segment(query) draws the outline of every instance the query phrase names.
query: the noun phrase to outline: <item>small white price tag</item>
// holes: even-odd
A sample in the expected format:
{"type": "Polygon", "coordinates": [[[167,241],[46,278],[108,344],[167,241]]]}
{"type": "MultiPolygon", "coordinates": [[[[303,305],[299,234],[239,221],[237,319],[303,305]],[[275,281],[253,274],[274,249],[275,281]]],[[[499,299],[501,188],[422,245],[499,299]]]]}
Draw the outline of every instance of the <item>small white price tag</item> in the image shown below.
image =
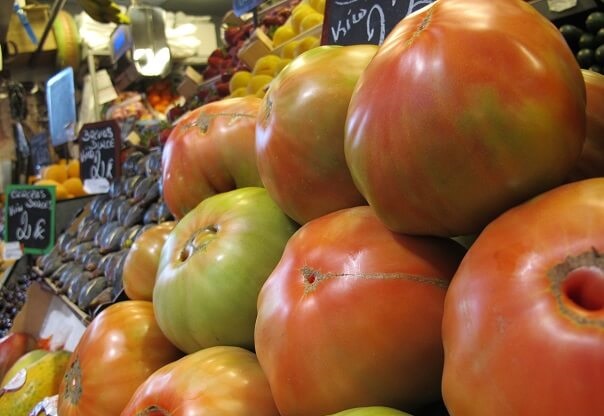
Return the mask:
{"type": "Polygon", "coordinates": [[[577,4],[577,0],[547,0],[547,4],[550,11],[555,12],[561,12],[572,8],[576,6],[577,4]]]}
{"type": "Polygon", "coordinates": [[[109,181],[105,178],[97,178],[95,179],[86,179],[84,182],[84,190],[89,194],[93,194],[106,193],[110,190],[110,185],[109,181]]]}
{"type": "Polygon", "coordinates": [[[19,260],[23,255],[23,251],[20,242],[5,242],[3,246],[2,258],[5,260],[19,260]]]}

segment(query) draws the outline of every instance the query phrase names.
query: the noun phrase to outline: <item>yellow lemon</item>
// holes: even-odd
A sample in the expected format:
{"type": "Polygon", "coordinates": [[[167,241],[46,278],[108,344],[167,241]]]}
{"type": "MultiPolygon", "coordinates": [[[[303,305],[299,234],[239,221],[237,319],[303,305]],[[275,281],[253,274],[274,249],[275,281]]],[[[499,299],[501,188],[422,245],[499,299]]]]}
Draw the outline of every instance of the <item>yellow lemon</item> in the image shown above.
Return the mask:
{"type": "Polygon", "coordinates": [[[255,75],[251,78],[250,82],[247,87],[248,93],[253,95],[257,93],[261,89],[270,83],[274,78],[270,75],[261,74],[259,75],[255,75]]]}
{"type": "Polygon", "coordinates": [[[296,33],[301,33],[301,22],[308,14],[312,13],[316,13],[314,9],[307,3],[300,3],[294,7],[291,13],[290,18],[290,23],[296,33]]]}
{"type": "Polygon", "coordinates": [[[230,97],[241,97],[246,96],[250,94],[248,91],[247,85],[245,86],[244,86],[237,88],[231,92],[230,97]]]}
{"type": "Polygon", "coordinates": [[[323,16],[321,13],[315,12],[311,12],[313,13],[310,13],[304,17],[300,24],[301,30],[301,32],[311,29],[323,23],[323,16]]]}
{"type": "Polygon", "coordinates": [[[275,67],[280,61],[282,59],[277,55],[273,54],[269,54],[259,58],[254,65],[252,72],[253,75],[272,75],[274,73],[275,67]]]}
{"type": "Polygon", "coordinates": [[[273,35],[273,47],[277,47],[293,38],[296,34],[296,33],[291,24],[284,24],[276,29],[273,35]]]}
{"type": "Polygon", "coordinates": [[[238,89],[242,87],[246,87],[249,81],[252,76],[251,72],[245,70],[241,70],[234,73],[229,81],[229,91],[232,93],[238,89]]]}
{"type": "Polygon", "coordinates": [[[311,49],[320,45],[320,42],[318,38],[314,36],[308,36],[303,38],[296,48],[295,52],[297,56],[311,49]]]}
{"type": "Polygon", "coordinates": [[[67,168],[68,176],[69,178],[80,177],[80,163],[78,159],[71,159],[67,164],[67,168]]]}
{"type": "Polygon", "coordinates": [[[289,63],[293,60],[290,58],[282,58],[281,60],[275,68],[275,71],[273,75],[275,78],[289,63]]]}
{"type": "Polygon", "coordinates": [[[282,59],[291,59],[295,57],[296,56],[295,52],[297,47],[300,42],[300,40],[290,40],[292,41],[288,42],[282,47],[280,55],[282,59]]]}
{"type": "Polygon", "coordinates": [[[325,6],[325,0],[309,0],[309,5],[316,11],[320,13],[324,14],[325,6]]]}
{"type": "Polygon", "coordinates": [[[55,189],[55,195],[57,200],[67,199],[69,194],[68,192],[62,183],[60,183],[52,179],[42,179],[35,182],[34,185],[39,186],[53,186],[55,189]]]}

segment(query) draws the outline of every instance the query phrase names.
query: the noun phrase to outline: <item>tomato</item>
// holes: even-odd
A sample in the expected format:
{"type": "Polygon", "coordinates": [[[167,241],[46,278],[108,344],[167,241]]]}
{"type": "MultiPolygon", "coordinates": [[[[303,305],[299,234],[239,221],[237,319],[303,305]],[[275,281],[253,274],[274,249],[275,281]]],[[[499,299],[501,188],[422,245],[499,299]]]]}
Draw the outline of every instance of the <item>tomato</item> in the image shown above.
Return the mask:
{"type": "Polygon", "coordinates": [[[153,302],[159,326],[169,339],[185,352],[190,353],[213,346],[238,346],[252,350],[254,345],[253,335],[256,316],[256,301],[260,288],[279,260],[287,241],[297,228],[296,224],[280,210],[263,187],[247,187],[215,195],[206,199],[179,221],[169,236],[162,250],[153,296],[153,302]]]}
{"type": "Polygon", "coordinates": [[[255,136],[256,116],[261,102],[260,98],[250,96],[219,100],[203,105],[183,116],[175,125],[166,142],[162,155],[162,174],[163,194],[166,204],[175,218],[180,219],[200,202],[209,196],[241,187],[262,185],[256,165],[255,136]]]}
{"type": "Polygon", "coordinates": [[[254,353],[238,347],[215,346],[190,354],[179,360],[163,367],[150,376],[136,391],[120,416],[138,416],[155,410],[154,415],[184,416],[191,415],[229,415],[262,416],[279,416],[266,378],[254,353]]]}
{"type": "Polygon", "coordinates": [[[506,212],[487,226],[469,250],[453,279],[446,297],[443,324],[443,340],[445,351],[443,382],[444,401],[452,416],[594,415],[604,415],[604,402],[600,399],[604,382],[604,234],[604,177],[572,183],[556,188],[506,212]]]}
{"type": "Polygon", "coordinates": [[[343,411],[336,413],[331,416],[409,416],[409,414],[400,411],[395,409],[385,407],[377,406],[371,407],[366,407],[351,409],[343,411]]]}
{"type": "Polygon", "coordinates": [[[440,0],[406,17],[395,26],[361,76],[351,99],[346,123],[345,150],[346,159],[357,187],[389,229],[404,233],[452,236],[474,234],[503,211],[543,191],[562,183],[579,156],[585,135],[585,87],[578,64],[558,29],[530,5],[520,0],[440,0]]]}
{"type": "Polygon", "coordinates": [[[168,221],[153,226],[145,231],[137,237],[127,254],[123,268],[122,277],[124,290],[129,299],[136,300],[146,300],[151,301],[158,267],[161,250],[169,234],[176,224],[172,221],[168,221]]]}
{"type": "Polygon", "coordinates": [[[259,361],[266,374],[281,416],[320,416],[356,407],[381,405],[409,411],[439,399],[443,354],[441,340],[441,318],[447,285],[465,251],[461,246],[449,239],[406,236],[388,231],[369,206],[360,206],[330,213],[306,223],[290,239],[280,261],[260,291],[255,332],[255,346],[259,361]]]}
{"type": "Polygon", "coordinates": [[[0,380],[2,380],[6,374],[20,357],[29,351],[35,348],[35,338],[28,333],[22,332],[11,332],[0,339],[0,380]]]}
{"type": "Polygon", "coordinates": [[[604,75],[592,71],[581,69],[586,87],[587,100],[586,111],[587,120],[586,133],[586,139],[579,160],[571,173],[571,180],[577,180],[604,176],[604,75]]]}
{"type": "Polygon", "coordinates": [[[138,386],[157,369],[182,357],[182,353],[167,340],[156,323],[151,302],[129,300],[113,304],[97,315],[85,330],[71,357],[64,377],[59,389],[58,412],[61,416],[96,416],[119,415],[138,386]]]}
{"type": "Polygon", "coordinates": [[[258,168],[263,183],[271,196],[288,215],[301,224],[327,213],[343,208],[367,204],[355,186],[345,161],[343,146],[345,121],[348,106],[353,89],[360,75],[377,50],[376,45],[332,46],[316,47],[296,57],[272,82],[263,100],[261,109],[258,114],[256,147],[258,168]]]}

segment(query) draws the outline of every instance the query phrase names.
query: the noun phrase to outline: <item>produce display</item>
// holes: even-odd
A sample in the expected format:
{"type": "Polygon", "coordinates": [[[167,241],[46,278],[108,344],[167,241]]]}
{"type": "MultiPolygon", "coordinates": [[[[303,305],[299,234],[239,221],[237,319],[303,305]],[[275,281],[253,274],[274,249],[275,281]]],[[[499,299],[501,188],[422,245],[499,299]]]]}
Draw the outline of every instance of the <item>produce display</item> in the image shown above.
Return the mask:
{"type": "MultiPolygon", "coordinates": [[[[149,148],[123,144],[122,175],[105,194],[92,195],[59,236],[51,253],[34,258],[32,269],[1,287],[0,338],[0,413],[21,416],[194,415],[309,416],[462,416],[603,415],[604,405],[599,396],[604,377],[604,75],[581,61],[570,39],[594,46],[601,31],[601,10],[589,14],[579,36],[550,22],[529,3],[521,0],[438,0],[400,20],[381,45],[318,45],[326,4],[321,0],[281,1],[259,9],[257,27],[247,19],[224,30],[225,44],[209,57],[205,82],[189,102],[171,107],[168,128],[146,142],[159,145],[149,148]],[[24,333],[9,332],[32,282],[41,283],[88,318],[87,327],[71,352],[24,333]],[[258,39],[258,29],[270,39],[266,51],[249,66],[242,57],[258,39]]],[[[70,176],[67,162],[47,168],[39,179],[63,184],[70,176]]],[[[159,105],[168,86],[158,81],[144,93],[159,105]]]]}
{"type": "Polygon", "coordinates": [[[604,11],[597,10],[588,14],[583,23],[579,25],[568,23],[560,25],[559,29],[574,54],[577,61],[583,69],[587,69],[604,75],[604,11]]]}
{"type": "Polygon", "coordinates": [[[122,166],[122,178],[112,183],[109,193],[96,195],[84,207],[67,229],[58,236],[57,243],[51,252],[37,259],[38,274],[45,278],[59,294],[63,294],[86,314],[92,315],[99,306],[110,303],[120,296],[123,289],[122,271],[130,248],[139,234],[156,225],[173,218],[160,196],[161,154],[158,148],[145,154],[141,151],[132,151],[126,156],[122,166]]]}
{"type": "Polygon", "coordinates": [[[63,159],[56,163],[42,167],[40,173],[40,178],[32,178],[33,185],[43,185],[55,187],[55,193],[57,200],[67,199],[86,195],[80,176],[80,171],[79,160],[75,159],[67,160],[63,159]]]}

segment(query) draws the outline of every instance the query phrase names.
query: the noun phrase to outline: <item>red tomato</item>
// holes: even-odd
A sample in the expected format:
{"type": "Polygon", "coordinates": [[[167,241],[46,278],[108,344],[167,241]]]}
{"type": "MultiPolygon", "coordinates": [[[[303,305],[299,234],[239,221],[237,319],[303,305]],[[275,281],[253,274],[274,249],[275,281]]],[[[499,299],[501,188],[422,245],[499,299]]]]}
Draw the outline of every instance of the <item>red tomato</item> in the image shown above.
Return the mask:
{"type": "Polygon", "coordinates": [[[188,355],[178,361],[164,366],[149,377],[136,391],[120,416],[134,416],[156,414],[176,416],[205,415],[279,416],[268,383],[255,355],[250,351],[237,347],[218,346],[207,348],[188,355]],[[158,413],[148,413],[153,409],[158,413]]]}
{"type": "Polygon", "coordinates": [[[255,346],[259,361],[268,378],[277,406],[282,416],[320,416],[356,407],[371,406],[387,406],[409,411],[439,399],[443,355],[441,337],[442,310],[447,286],[465,250],[450,239],[405,236],[388,231],[369,206],[342,209],[304,224],[290,239],[281,260],[260,291],[255,332],[255,346]]]}
{"type": "Polygon", "coordinates": [[[446,297],[443,324],[443,338],[445,353],[443,384],[444,401],[452,416],[604,415],[604,402],[601,397],[604,380],[604,232],[604,177],[572,183],[556,188],[508,211],[488,225],[469,250],[453,279],[446,297]]]}
{"type": "Polygon", "coordinates": [[[344,158],[343,144],[346,115],[351,95],[359,76],[377,51],[377,45],[338,46],[330,45],[315,48],[296,57],[273,81],[263,100],[262,107],[258,114],[256,147],[258,168],[264,185],[271,196],[288,215],[300,224],[338,209],[367,204],[355,186],[344,158]]]}
{"type": "Polygon", "coordinates": [[[206,104],[184,115],[173,128],[165,145],[162,155],[162,175],[164,200],[173,215],[178,219],[182,217],[204,199],[212,195],[241,187],[262,185],[256,165],[255,138],[256,117],[262,99],[252,96],[225,99],[206,104]]]}
{"type": "Polygon", "coordinates": [[[582,72],[586,87],[587,99],[586,113],[587,119],[586,138],[580,158],[574,169],[571,173],[571,180],[577,180],[604,176],[604,75],[598,73],[593,71],[582,69],[582,72]]]}
{"type": "Polygon", "coordinates": [[[506,209],[540,192],[562,183],[579,156],[585,135],[585,87],[578,64],[558,29],[530,5],[520,0],[440,0],[407,17],[393,29],[361,76],[351,99],[346,126],[345,153],[355,184],[389,229],[405,233],[455,236],[477,233],[491,220],[506,209]]]}
{"type": "Polygon", "coordinates": [[[59,389],[58,412],[61,416],[98,416],[119,415],[137,388],[156,370],[165,365],[182,357],[182,352],[172,345],[163,334],[156,323],[151,302],[131,300],[113,304],[96,316],[86,329],[70,359],[64,378],[59,389]]]}
{"type": "Polygon", "coordinates": [[[154,226],[148,229],[138,236],[128,252],[125,261],[122,274],[123,286],[125,292],[128,297],[133,300],[146,300],[151,301],[157,273],[161,251],[165,242],[176,223],[173,221],[168,221],[154,226]]]}

